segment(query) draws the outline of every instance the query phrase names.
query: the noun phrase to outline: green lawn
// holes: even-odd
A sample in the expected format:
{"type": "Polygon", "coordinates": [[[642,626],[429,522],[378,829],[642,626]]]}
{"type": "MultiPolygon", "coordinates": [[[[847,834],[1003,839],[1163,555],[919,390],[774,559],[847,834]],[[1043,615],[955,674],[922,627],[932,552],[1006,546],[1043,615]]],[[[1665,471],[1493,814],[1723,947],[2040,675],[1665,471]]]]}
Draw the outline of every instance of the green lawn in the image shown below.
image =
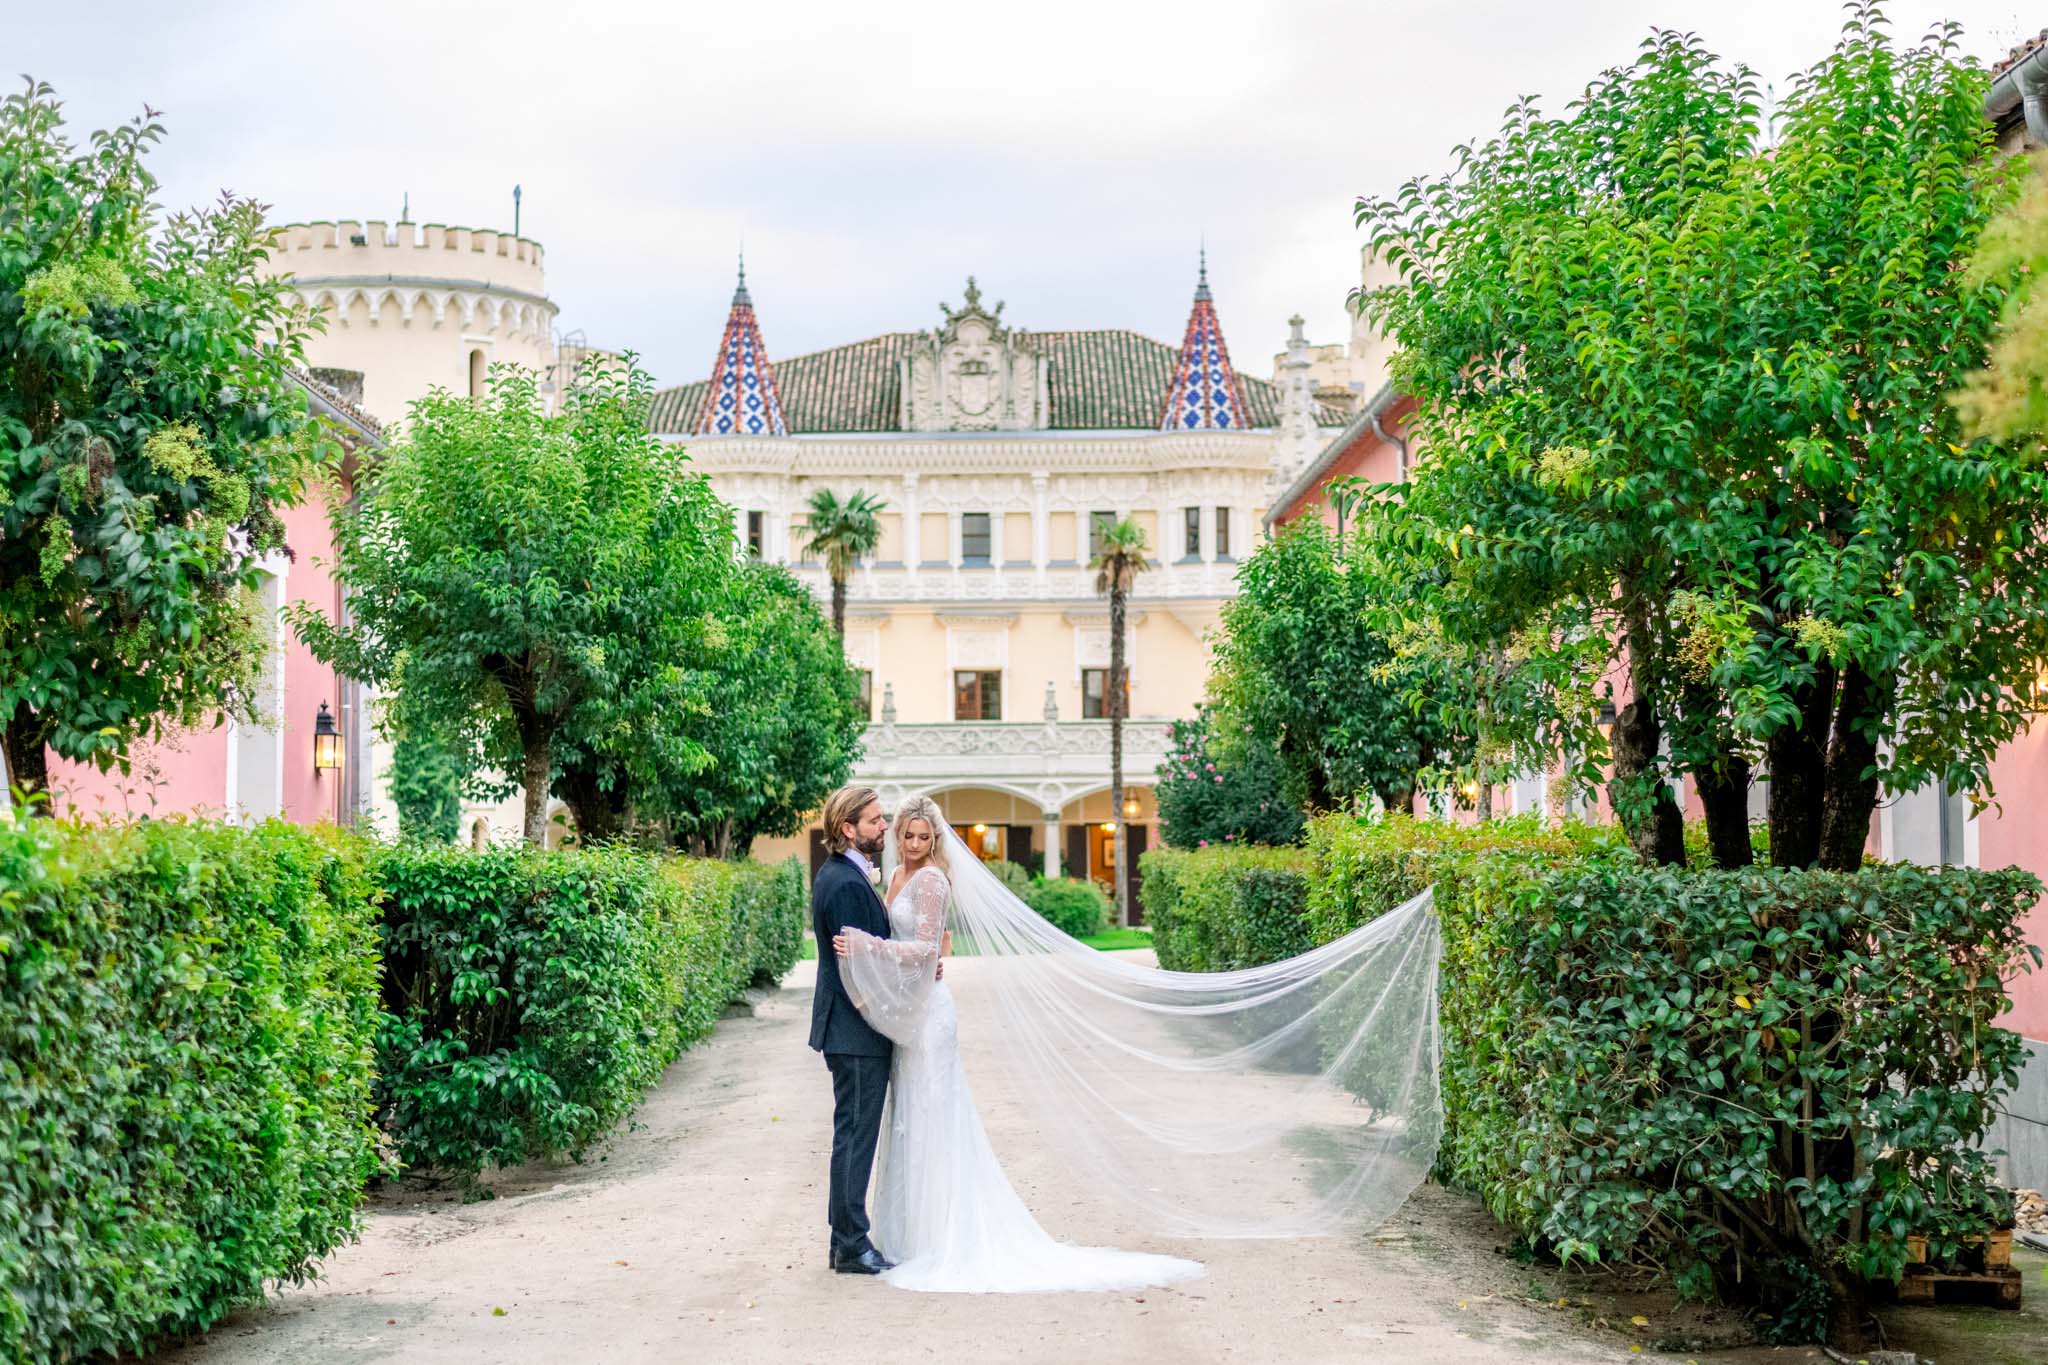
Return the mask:
{"type": "Polygon", "coordinates": [[[1148,948],[1152,947],[1152,935],[1150,929],[1128,928],[1112,928],[1102,933],[1079,940],[1088,946],[1104,951],[1111,951],[1148,948]]]}

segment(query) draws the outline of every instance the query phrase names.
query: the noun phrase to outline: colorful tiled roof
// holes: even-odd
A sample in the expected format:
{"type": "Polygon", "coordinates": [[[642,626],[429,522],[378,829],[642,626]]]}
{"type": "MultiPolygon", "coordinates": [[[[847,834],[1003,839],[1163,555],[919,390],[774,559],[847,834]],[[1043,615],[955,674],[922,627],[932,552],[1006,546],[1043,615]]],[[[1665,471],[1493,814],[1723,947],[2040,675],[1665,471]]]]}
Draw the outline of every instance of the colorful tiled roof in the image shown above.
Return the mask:
{"type": "Polygon", "coordinates": [[[743,256],[739,262],[738,281],[708,387],[709,401],[701,401],[693,430],[699,434],[771,436],[788,435],[774,375],[746,285],[743,256]]]}
{"type": "MultiPolygon", "coordinates": [[[[1053,430],[1157,430],[1174,372],[1177,352],[1171,346],[1127,329],[1030,333],[1031,342],[1047,358],[1053,430]]],[[[788,431],[802,434],[875,433],[901,431],[901,363],[919,334],[901,331],[780,361],[775,365],[775,378],[788,431]]],[[[688,433],[696,430],[708,385],[701,381],[662,390],[655,397],[650,427],[657,433],[688,433]]],[[[1266,380],[1235,374],[1246,427],[1275,426],[1279,390],[1266,380]]],[[[1318,418],[1325,425],[1343,425],[1344,414],[1326,409],[1318,418]]]]}
{"type": "Polygon", "coordinates": [[[1160,430],[1239,429],[1249,424],[1247,406],[1235,371],[1231,364],[1206,276],[1206,254],[1204,250],[1189,320],[1159,424],[1160,430]]]}

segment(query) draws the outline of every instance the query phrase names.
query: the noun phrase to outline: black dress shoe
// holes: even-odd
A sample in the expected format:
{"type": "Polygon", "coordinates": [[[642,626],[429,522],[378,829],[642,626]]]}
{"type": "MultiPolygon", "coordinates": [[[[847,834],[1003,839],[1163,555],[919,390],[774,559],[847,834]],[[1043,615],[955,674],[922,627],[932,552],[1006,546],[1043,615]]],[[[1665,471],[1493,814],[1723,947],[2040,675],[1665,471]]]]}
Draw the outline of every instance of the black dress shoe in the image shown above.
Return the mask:
{"type": "Polygon", "coordinates": [[[895,1263],[886,1259],[876,1250],[871,1247],[852,1255],[834,1253],[832,1260],[832,1268],[835,1272],[845,1274],[878,1275],[894,1268],[895,1263]]]}

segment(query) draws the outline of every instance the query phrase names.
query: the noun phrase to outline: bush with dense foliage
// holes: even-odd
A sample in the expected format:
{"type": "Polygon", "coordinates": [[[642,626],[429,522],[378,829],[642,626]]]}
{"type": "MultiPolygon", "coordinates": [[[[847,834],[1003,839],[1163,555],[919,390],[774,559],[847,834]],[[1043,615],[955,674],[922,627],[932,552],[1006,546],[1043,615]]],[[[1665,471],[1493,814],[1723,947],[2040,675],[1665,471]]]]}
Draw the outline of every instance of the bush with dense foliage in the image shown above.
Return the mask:
{"type": "Polygon", "coordinates": [[[1715,1292],[1759,1306],[1785,1339],[1859,1336],[1873,1292],[1902,1273],[1907,1234],[1925,1234],[1937,1261],[1959,1257],[1968,1239],[2012,1216],[1978,1145],[2022,1062],[2021,1040],[1995,1023],[2008,1004],[2003,980],[2035,962],[2019,923],[2042,889],[2028,873],[1884,866],[1853,874],[1769,869],[1697,873],[1645,865],[1605,830],[1506,822],[1474,827],[1330,817],[1315,824],[1306,853],[1150,852],[1144,882],[1162,965],[1202,971],[1249,965],[1336,937],[1431,885],[1443,933],[1444,1131],[1438,1175],[1476,1191],[1516,1233],[1567,1258],[1658,1261],[1691,1293],[1715,1292]]]}
{"type": "Polygon", "coordinates": [[[659,858],[616,847],[566,853],[525,849],[463,850],[405,847],[383,855],[386,1025],[380,1043],[379,1111],[404,1160],[471,1177],[489,1165],[581,1152],[610,1133],[684,1046],[708,1032],[724,1006],[750,982],[781,977],[798,955],[806,914],[800,867],[659,858]]]}
{"type": "Polygon", "coordinates": [[[1029,881],[1021,896],[1031,908],[1056,928],[1074,938],[1083,938],[1103,933],[1107,928],[1111,913],[1111,903],[1099,885],[1090,880],[1059,877],[1034,876],[1029,881]]]}
{"type": "Polygon", "coordinates": [[[1195,718],[1171,722],[1167,756],[1158,769],[1155,787],[1163,843],[1172,848],[1194,848],[1215,844],[1287,846],[1300,840],[1305,820],[1289,794],[1278,750],[1269,738],[1245,723],[1235,723],[1224,733],[1213,706],[1204,703],[1195,718]]]}
{"type": "Polygon", "coordinates": [[[1233,970],[1296,955],[1313,946],[1304,912],[1308,891],[1308,856],[1300,849],[1212,848],[1194,851],[1159,849],[1144,853],[1141,898],[1160,967],[1186,972],[1233,970]]]}
{"type": "Polygon", "coordinates": [[[109,1352],[140,1353],[162,1335],[199,1330],[262,1296],[266,1282],[305,1280],[316,1260],[354,1237],[357,1198],[375,1166],[371,1095],[378,1007],[375,901],[362,842],[336,832],[269,824],[253,830],[174,820],[92,827],[0,816],[0,1316],[0,1360],[68,1360],[109,1352]]]}

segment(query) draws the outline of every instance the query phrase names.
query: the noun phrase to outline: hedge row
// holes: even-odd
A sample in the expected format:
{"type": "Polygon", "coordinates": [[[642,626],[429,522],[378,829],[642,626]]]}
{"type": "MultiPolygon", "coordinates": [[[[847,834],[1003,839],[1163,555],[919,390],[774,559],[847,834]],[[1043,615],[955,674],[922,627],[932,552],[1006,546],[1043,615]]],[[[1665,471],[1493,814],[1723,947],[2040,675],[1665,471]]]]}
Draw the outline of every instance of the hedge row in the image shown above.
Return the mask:
{"type": "Polygon", "coordinates": [[[751,981],[780,977],[800,951],[804,900],[801,868],[664,860],[634,854],[384,849],[339,831],[272,824],[255,829],[177,820],[102,826],[0,819],[0,1360],[71,1361],[106,1352],[140,1353],[162,1337],[202,1330],[276,1281],[301,1282],[318,1259],[354,1236],[360,1192],[378,1167],[376,1116],[381,1110],[404,1157],[471,1175],[486,1163],[579,1151],[613,1127],[680,1048],[709,1030],[725,1003],[751,981]]]}
{"type": "Polygon", "coordinates": [[[1503,821],[1486,827],[1332,818],[1316,823],[1305,851],[1147,853],[1145,886],[1163,966],[1203,971],[1334,938],[1432,884],[1443,936],[1444,1134],[1437,1174],[1476,1193],[1521,1236],[1569,1258],[1660,1260],[1685,1289],[1761,1303],[1784,1339],[1815,1339],[1903,1271],[1908,1234],[1927,1235],[1936,1260],[1965,1258],[1972,1239],[2012,1215],[1978,1144],[2023,1060],[2021,1039],[1994,1024],[2008,1003],[2002,981],[2031,962],[2019,924],[2042,890],[2028,873],[1884,866],[1849,875],[1767,869],[1700,873],[1643,866],[1603,830],[1503,821]],[[1233,930],[1221,921],[1233,906],[1255,907],[1256,929],[1233,930]]]}
{"type": "Polygon", "coordinates": [[[100,827],[0,818],[0,1315],[0,1360],[67,1361],[111,1351],[138,1352],[159,1335],[203,1329],[277,1280],[303,1281],[315,1261],[354,1235],[357,1199],[375,1164],[370,1102],[377,1016],[375,904],[364,845],[339,833],[270,825],[254,831],[179,821],[100,827]]]}
{"type": "Polygon", "coordinates": [[[726,1003],[751,982],[779,979],[800,952],[806,902],[801,867],[655,859],[618,848],[571,853],[407,847],[383,856],[386,1017],[379,1044],[378,1114],[406,1162],[471,1177],[488,1166],[564,1154],[576,1157],[615,1127],[684,1047],[709,1031],[726,1003]]]}

